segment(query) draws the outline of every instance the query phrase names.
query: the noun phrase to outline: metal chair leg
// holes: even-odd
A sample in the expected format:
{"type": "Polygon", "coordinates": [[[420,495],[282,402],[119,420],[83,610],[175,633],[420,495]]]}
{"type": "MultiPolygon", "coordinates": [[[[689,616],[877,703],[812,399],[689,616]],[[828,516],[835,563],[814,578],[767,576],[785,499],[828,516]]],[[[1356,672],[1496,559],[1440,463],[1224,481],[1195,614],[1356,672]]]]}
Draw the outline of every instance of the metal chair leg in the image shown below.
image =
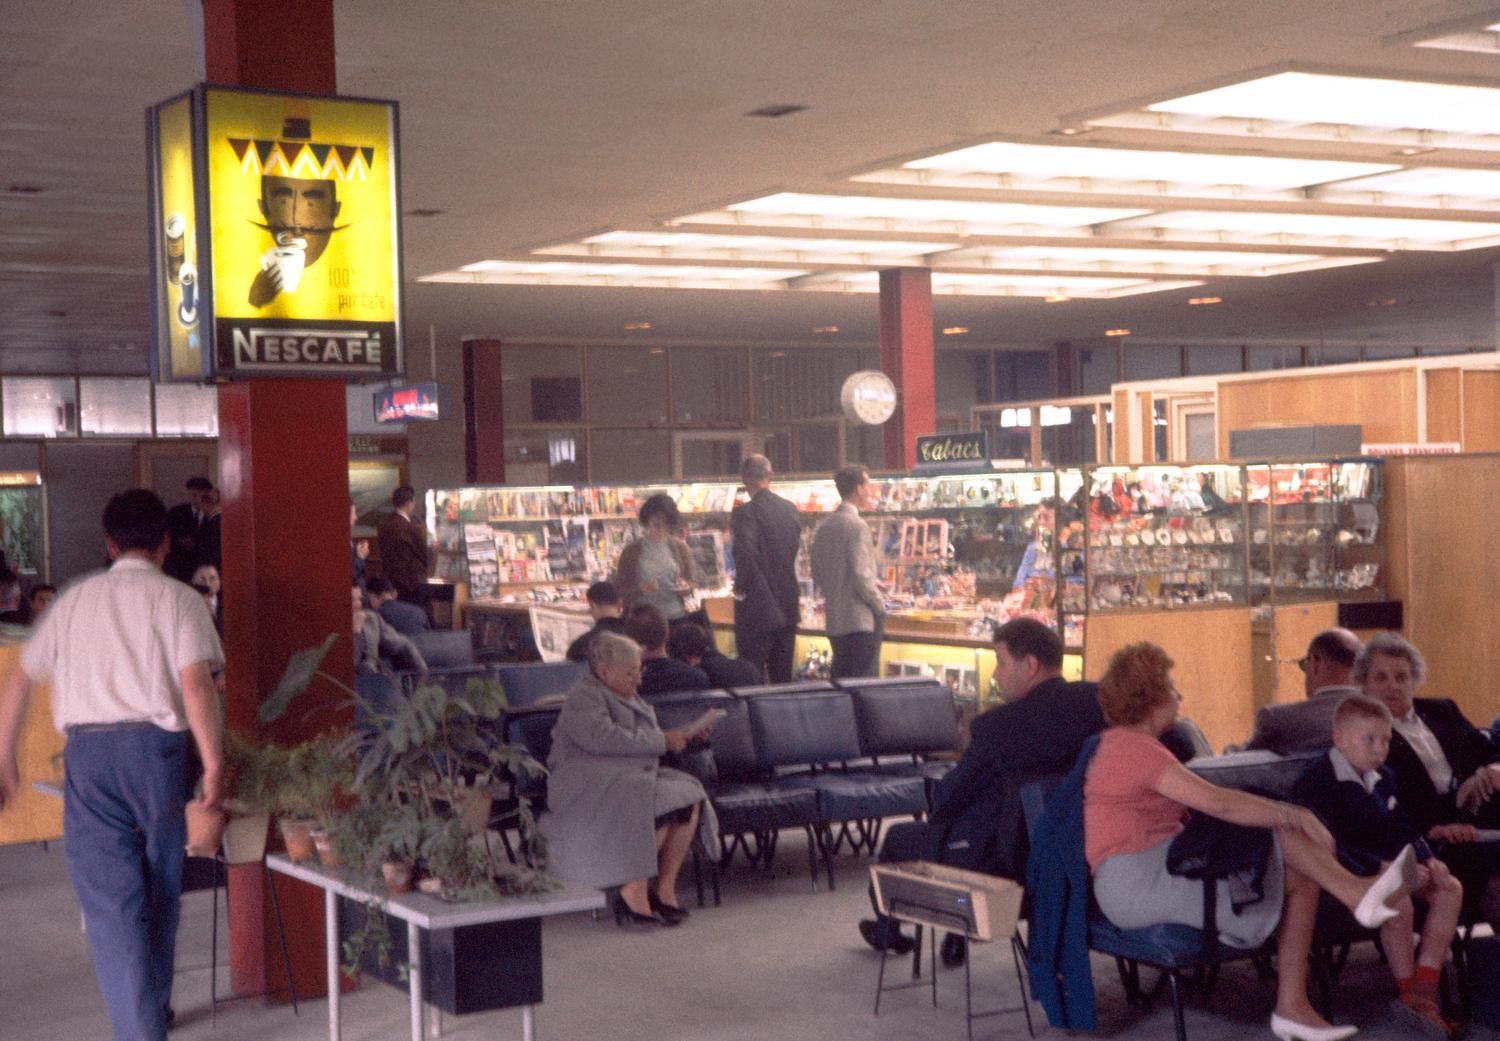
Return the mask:
{"type": "Polygon", "coordinates": [[[217,1001],[216,989],[217,975],[218,896],[220,882],[225,880],[222,874],[223,869],[222,861],[215,860],[215,876],[212,888],[211,964],[211,979],[210,983],[211,999],[211,1024],[216,1025],[217,1001]]]}
{"type": "Polygon", "coordinates": [[[1025,947],[1018,930],[1011,936],[1011,945],[1014,967],[1016,972],[1022,1008],[1026,1020],[1029,1036],[1035,1038],[1034,1027],[1029,1007],[1030,999],[1024,973],[1022,969],[1022,962],[1025,956],[1025,947]]]}
{"type": "Polygon", "coordinates": [[[1185,1021],[1179,973],[1174,969],[1167,973],[1167,977],[1170,987],[1176,1033],[1176,1041],[1187,1041],[1185,1025],[1185,1021]]]}

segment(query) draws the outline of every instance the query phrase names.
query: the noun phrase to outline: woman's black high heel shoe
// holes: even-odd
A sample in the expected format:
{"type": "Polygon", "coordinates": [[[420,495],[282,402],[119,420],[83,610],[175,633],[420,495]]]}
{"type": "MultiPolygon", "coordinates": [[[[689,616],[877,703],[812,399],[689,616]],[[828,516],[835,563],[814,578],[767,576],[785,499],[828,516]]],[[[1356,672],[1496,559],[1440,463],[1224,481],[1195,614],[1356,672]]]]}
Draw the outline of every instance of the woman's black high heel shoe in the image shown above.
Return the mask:
{"type": "Polygon", "coordinates": [[[689,916],[688,909],[667,905],[661,900],[653,889],[649,894],[650,905],[653,912],[669,926],[677,925],[689,916]]]}
{"type": "Polygon", "coordinates": [[[621,896],[615,895],[614,913],[617,926],[624,928],[640,929],[662,927],[676,924],[654,913],[644,914],[634,911],[621,896]]]}

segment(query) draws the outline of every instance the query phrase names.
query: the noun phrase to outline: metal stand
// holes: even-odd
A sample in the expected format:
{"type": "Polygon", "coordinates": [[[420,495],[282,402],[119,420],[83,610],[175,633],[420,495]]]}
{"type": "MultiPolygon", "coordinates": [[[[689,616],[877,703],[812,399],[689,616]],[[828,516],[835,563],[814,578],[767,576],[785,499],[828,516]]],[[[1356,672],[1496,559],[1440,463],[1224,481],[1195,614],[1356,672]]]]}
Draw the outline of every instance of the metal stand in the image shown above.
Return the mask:
{"type": "MultiPolygon", "coordinates": [[[[913,952],[913,981],[885,986],[884,979],[888,951],[882,949],[874,1011],[879,1016],[881,996],[884,992],[925,986],[920,980],[924,929],[928,935],[930,981],[925,985],[930,988],[933,1007],[937,1007],[936,978],[936,960],[939,943],[936,926],[930,922],[934,918],[950,918],[946,914],[929,907],[920,908],[921,920],[902,915],[903,906],[912,912],[918,909],[894,899],[888,906],[889,915],[895,920],[912,922],[916,927],[916,945],[913,952]]],[[[992,1016],[1020,1012],[1024,1013],[1029,1036],[1036,1037],[1029,1007],[1030,1002],[1022,966],[1024,944],[1018,933],[1012,934],[1009,941],[1021,999],[1021,1005],[974,1012],[972,1000],[971,952],[966,949],[964,958],[965,1014],[968,1041],[973,1041],[973,1025],[975,1020],[992,1016]]],[[[967,923],[961,916],[951,915],[953,927],[950,931],[965,937],[966,945],[981,942],[967,932],[967,923]]]]}
{"type": "MultiPolygon", "coordinates": [[[[216,1024],[217,1006],[221,1001],[243,1000],[249,998],[266,996],[280,991],[264,991],[254,994],[242,995],[221,999],[217,998],[217,970],[218,892],[227,880],[225,873],[225,862],[220,858],[214,858],[214,883],[212,887],[211,972],[211,1023],[216,1024]]],[[[298,1002],[290,962],[282,916],[273,875],[261,862],[271,901],[287,985],[286,989],[294,1015],[299,1015],[298,1002]]]]}

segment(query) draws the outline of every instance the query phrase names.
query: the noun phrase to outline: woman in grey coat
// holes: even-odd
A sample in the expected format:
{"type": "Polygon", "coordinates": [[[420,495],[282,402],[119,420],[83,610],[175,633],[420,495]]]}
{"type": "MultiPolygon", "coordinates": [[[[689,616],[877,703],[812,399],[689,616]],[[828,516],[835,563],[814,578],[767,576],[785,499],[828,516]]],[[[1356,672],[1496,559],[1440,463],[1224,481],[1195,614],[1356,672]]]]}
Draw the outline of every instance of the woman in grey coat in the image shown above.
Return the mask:
{"type": "MultiPolygon", "coordinates": [[[[695,734],[681,730],[660,730],[652,707],[637,696],[641,667],[640,648],[630,638],[603,631],[589,645],[590,672],[569,691],[554,729],[549,759],[548,814],[541,820],[555,870],[564,879],[599,888],[621,887],[615,916],[620,925],[677,925],[688,913],[677,904],[676,881],[704,812],[713,817],[702,786],[690,775],[658,764],[662,754],[681,751],[695,734]]],[[[717,835],[709,834],[705,847],[716,850],[717,835]]]]}

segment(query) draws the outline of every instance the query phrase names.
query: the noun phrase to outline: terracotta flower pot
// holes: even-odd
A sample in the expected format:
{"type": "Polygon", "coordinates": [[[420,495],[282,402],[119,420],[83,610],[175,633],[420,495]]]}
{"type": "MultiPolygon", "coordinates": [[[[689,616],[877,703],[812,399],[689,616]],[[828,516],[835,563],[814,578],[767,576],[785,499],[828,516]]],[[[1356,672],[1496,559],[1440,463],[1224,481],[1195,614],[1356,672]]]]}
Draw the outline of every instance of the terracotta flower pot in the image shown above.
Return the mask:
{"type": "Polygon", "coordinates": [[[221,810],[208,808],[196,801],[189,801],[186,806],[187,843],[185,851],[188,856],[211,858],[217,856],[226,825],[226,814],[221,810]]]}
{"type": "Polygon", "coordinates": [[[267,843],[269,823],[269,814],[264,812],[241,814],[231,813],[222,839],[226,863],[231,864],[255,863],[263,859],[267,843]]]}
{"type": "Polygon", "coordinates": [[[409,892],[412,888],[412,865],[391,861],[387,861],[382,864],[381,870],[388,892],[395,894],[409,892]]]}
{"type": "Polygon", "coordinates": [[[278,824],[285,843],[288,857],[296,863],[312,859],[316,856],[312,833],[314,825],[311,821],[283,820],[278,824]]]}
{"type": "Polygon", "coordinates": [[[312,837],[319,862],[325,867],[339,867],[340,863],[335,846],[335,837],[332,832],[324,829],[317,829],[312,832],[312,837]]]}

